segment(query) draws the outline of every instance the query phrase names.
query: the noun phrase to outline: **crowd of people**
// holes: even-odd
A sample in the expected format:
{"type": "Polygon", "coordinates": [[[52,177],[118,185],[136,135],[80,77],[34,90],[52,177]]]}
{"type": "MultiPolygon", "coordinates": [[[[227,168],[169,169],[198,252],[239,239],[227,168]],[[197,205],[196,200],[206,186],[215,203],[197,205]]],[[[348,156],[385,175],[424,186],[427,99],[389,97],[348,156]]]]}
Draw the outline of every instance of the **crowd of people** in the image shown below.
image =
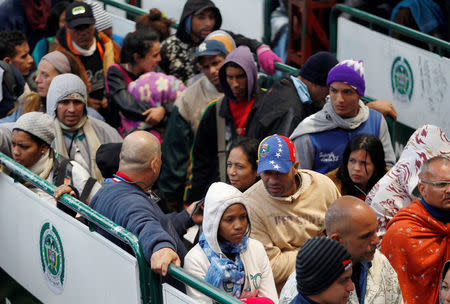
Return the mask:
{"type": "MultiPolygon", "coordinates": [[[[439,127],[427,124],[415,131],[397,162],[384,116],[397,117],[397,112],[388,100],[362,102],[366,86],[363,62],[356,59],[338,60],[330,52],[319,52],[309,57],[297,75],[287,76],[267,88],[260,87],[258,65],[267,75],[275,72],[274,63],[282,61],[267,44],[221,28],[222,18],[220,11],[211,0],[186,0],[176,33],[170,35],[173,22],[156,9],[138,19],[135,30],[120,40],[115,39],[111,18],[96,1],[44,1],[33,9],[42,13],[34,15],[18,1],[7,7],[7,0],[0,7],[17,11],[33,30],[4,25],[0,34],[0,73],[2,80],[0,108],[0,151],[40,177],[57,186],[54,197],[24,181],[23,185],[63,211],[83,221],[77,213],[57,200],[68,193],[137,236],[150,268],[199,303],[213,303],[208,296],[167,276],[168,266],[173,263],[236,298],[254,303],[374,303],[450,303],[450,141],[439,127]],[[196,237],[190,240],[185,237],[187,230],[198,229],[196,237]]],[[[99,228],[99,233],[131,253],[130,248],[99,228]]]]}

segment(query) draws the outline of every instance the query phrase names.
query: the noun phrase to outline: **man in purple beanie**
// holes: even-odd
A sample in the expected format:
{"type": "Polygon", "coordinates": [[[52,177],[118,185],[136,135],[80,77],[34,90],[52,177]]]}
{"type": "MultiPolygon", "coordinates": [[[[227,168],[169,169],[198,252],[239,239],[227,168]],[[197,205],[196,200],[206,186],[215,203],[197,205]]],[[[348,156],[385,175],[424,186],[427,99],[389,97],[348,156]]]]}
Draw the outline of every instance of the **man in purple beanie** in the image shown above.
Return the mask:
{"type": "MultiPolygon", "coordinates": [[[[282,79],[274,85],[261,100],[254,117],[254,121],[248,131],[248,136],[261,140],[270,135],[276,134],[288,137],[303,119],[321,110],[325,103],[326,98],[329,93],[327,85],[327,77],[329,72],[338,62],[335,56],[329,52],[322,51],[314,54],[309,58],[302,67],[297,77],[291,76],[282,79]]],[[[396,111],[390,102],[385,100],[377,100],[367,104],[368,107],[376,110],[385,115],[390,115],[395,119],[396,115],[396,111]]]]}
{"type": "Polygon", "coordinates": [[[327,78],[327,85],[329,89],[329,96],[325,105],[322,110],[304,120],[299,124],[290,137],[293,141],[297,152],[296,156],[302,169],[311,169],[324,174],[337,168],[341,162],[344,149],[351,138],[358,134],[372,134],[378,137],[383,144],[386,164],[390,166],[394,165],[395,158],[386,121],[380,113],[367,107],[360,99],[364,95],[365,89],[364,70],[363,61],[345,60],[331,69],[327,78]]]}

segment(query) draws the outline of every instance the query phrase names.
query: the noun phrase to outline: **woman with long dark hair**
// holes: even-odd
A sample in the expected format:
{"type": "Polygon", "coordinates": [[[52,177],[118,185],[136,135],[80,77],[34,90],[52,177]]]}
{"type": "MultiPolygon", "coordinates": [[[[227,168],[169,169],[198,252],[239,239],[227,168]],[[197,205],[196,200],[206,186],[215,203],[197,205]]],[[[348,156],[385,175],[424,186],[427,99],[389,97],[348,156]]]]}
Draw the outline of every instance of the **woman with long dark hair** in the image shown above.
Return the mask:
{"type": "Polygon", "coordinates": [[[341,165],[335,170],[328,173],[327,176],[333,180],[342,195],[352,195],[365,200],[367,194],[378,181],[387,172],[386,165],[384,158],[384,152],[382,143],[377,136],[366,134],[359,134],[350,140],[345,149],[341,165]]]}
{"type": "Polygon", "coordinates": [[[241,137],[234,142],[231,146],[230,151],[227,157],[227,174],[230,184],[232,185],[242,192],[243,192],[253,185],[259,178],[257,172],[257,154],[259,142],[255,139],[246,137],[241,137]]]}

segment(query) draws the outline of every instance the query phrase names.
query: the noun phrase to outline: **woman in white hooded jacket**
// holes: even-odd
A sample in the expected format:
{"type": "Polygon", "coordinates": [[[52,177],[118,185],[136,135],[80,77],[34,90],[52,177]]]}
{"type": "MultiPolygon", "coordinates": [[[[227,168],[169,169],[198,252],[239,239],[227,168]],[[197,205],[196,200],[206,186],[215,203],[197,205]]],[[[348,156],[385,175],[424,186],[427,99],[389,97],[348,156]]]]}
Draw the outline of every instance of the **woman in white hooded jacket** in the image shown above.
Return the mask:
{"type": "MultiPolygon", "coordinates": [[[[233,186],[224,183],[218,182],[212,184],[208,190],[205,199],[203,223],[203,232],[197,245],[189,251],[184,260],[184,269],[190,274],[203,279],[220,289],[239,299],[258,297],[266,297],[278,304],[278,299],[270,263],[263,246],[259,241],[249,238],[250,226],[248,212],[241,192],[233,186]]],[[[213,303],[211,299],[187,285],[187,294],[199,303],[213,303]]]]}

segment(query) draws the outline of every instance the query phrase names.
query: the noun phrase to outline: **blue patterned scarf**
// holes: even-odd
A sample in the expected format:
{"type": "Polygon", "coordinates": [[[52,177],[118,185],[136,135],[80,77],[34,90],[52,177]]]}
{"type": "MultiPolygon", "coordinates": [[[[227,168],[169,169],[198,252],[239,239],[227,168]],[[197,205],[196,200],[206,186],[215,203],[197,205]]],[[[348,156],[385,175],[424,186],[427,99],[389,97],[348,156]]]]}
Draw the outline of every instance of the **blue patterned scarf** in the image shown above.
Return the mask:
{"type": "Polygon", "coordinates": [[[241,292],[245,277],[244,267],[239,255],[242,252],[246,250],[248,243],[248,233],[246,233],[242,241],[238,244],[234,244],[230,242],[226,241],[219,242],[219,245],[223,253],[218,254],[212,250],[205,238],[204,233],[202,233],[199,239],[199,244],[210,262],[210,265],[206,274],[205,279],[207,282],[218,288],[222,288],[227,292],[231,293],[233,297],[240,298],[241,292]],[[236,254],[235,261],[228,259],[224,254],[236,254]]]}

